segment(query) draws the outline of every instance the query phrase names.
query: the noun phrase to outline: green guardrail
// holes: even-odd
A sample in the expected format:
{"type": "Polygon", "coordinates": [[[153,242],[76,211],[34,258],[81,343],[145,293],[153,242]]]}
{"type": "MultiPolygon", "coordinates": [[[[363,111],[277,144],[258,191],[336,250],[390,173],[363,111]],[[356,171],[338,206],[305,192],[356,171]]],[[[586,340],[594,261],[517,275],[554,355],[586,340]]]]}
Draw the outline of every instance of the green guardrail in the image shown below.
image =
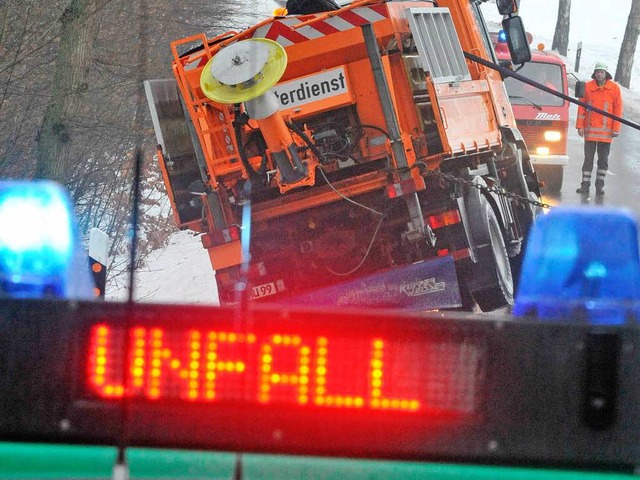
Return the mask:
{"type": "MultiPolygon", "coordinates": [[[[127,451],[131,479],[194,479],[221,480],[225,479],[260,480],[388,480],[513,480],[617,480],[637,478],[630,474],[507,467],[367,460],[354,460],[327,458],[245,454],[241,456],[242,473],[240,477],[235,470],[239,455],[231,453],[132,448],[127,451]]],[[[87,480],[110,479],[116,455],[116,449],[111,447],[18,443],[0,443],[0,479],[48,479],[87,480]]]]}

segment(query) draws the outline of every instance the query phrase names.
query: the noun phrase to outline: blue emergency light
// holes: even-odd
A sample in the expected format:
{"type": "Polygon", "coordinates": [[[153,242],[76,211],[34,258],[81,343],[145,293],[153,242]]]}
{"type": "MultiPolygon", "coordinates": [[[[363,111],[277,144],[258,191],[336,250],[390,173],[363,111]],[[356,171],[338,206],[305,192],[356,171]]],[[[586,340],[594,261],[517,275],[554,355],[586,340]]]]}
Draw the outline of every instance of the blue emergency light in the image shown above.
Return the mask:
{"type": "Polygon", "coordinates": [[[580,319],[592,324],[622,324],[633,316],[640,320],[640,254],[638,238],[638,225],[630,211],[605,207],[598,208],[580,206],[568,207],[561,206],[538,219],[531,232],[523,264],[520,284],[513,312],[516,316],[533,315],[542,320],[563,319],[580,319]]]}
{"type": "Polygon", "coordinates": [[[504,30],[500,30],[498,33],[498,42],[502,43],[506,43],[507,39],[506,31],[504,30]]]}
{"type": "Polygon", "coordinates": [[[0,297],[4,296],[20,298],[40,298],[44,297],[86,299],[92,298],[92,281],[89,274],[86,256],[80,245],[72,207],[66,191],[60,186],[52,182],[44,181],[0,181],[0,297]]]}

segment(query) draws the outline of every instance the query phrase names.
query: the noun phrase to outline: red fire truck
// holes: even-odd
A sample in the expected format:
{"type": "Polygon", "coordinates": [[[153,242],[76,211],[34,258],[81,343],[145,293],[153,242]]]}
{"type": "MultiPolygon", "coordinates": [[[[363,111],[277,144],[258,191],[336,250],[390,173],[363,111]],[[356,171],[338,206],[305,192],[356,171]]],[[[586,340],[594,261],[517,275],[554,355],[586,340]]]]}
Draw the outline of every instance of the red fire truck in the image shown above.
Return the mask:
{"type": "MultiPolygon", "coordinates": [[[[562,186],[564,166],[568,164],[567,143],[567,134],[569,118],[569,101],[509,77],[505,82],[518,127],[524,138],[530,153],[531,159],[545,192],[559,192],[562,186]]],[[[568,96],[568,86],[565,62],[556,52],[544,49],[544,45],[540,44],[537,49],[532,49],[532,58],[518,73],[568,96]]],[[[499,60],[509,60],[507,45],[497,33],[495,48],[499,60]]]]}

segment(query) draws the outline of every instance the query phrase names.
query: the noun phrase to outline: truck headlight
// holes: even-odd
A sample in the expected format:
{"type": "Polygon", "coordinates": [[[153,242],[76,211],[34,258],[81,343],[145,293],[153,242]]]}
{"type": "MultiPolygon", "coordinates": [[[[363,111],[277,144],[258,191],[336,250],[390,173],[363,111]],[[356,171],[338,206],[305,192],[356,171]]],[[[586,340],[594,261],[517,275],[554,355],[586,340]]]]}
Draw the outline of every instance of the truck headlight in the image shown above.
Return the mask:
{"type": "Polygon", "coordinates": [[[544,132],[544,137],[545,141],[555,142],[561,140],[562,136],[561,132],[549,130],[544,132]]]}
{"type": "Polygon", "coordinates": [[[551,150],[547,147],[537,147],[536,150],[536,154],[539,155],[549,155],[550,151],[551,150]]]}

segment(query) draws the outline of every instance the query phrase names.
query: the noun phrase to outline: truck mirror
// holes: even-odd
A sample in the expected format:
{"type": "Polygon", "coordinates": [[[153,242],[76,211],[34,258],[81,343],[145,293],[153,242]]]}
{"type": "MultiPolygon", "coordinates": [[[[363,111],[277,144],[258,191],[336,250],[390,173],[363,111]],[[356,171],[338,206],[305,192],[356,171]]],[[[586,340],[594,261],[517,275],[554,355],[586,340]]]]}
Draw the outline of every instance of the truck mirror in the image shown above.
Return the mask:
{"type": "Polygon", "coordinates": [[[497,0],[496,2],[498,10],[501,15],[510,15],[516,13],[518,9],[519,4],[519,0],[497,0]]]}
{"type": "Polygon", "coordinates": [[[531,60],[531,52],[522,20],[519,16],[512,16],[507,18],[503,19],[502,23],[503,29],[506,33],[507,44],[513,64],[522,64],[531,60]]]}
{"type": "Polygon", "coordinates": [[[577,98],[583,98],[585,95],[585,90],[586,86],[585,82],[581,81],[577,81],[575,85],[575,89],[574,90],[576,99],[577,98]]]}

